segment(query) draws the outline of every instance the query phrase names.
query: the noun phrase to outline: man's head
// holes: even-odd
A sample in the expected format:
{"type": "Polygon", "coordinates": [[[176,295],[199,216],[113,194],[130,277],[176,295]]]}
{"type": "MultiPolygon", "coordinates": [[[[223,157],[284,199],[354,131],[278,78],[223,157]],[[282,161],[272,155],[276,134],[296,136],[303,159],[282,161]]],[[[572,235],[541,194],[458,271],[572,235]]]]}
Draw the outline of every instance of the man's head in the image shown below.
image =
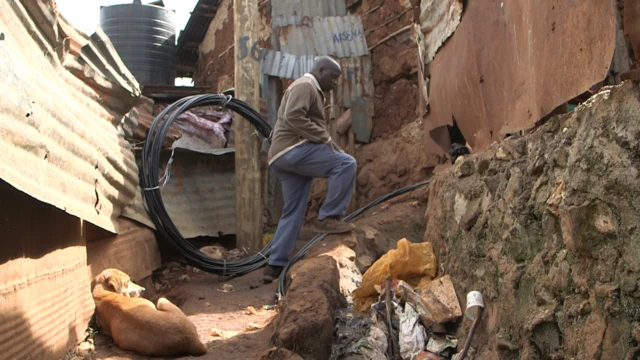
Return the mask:
{"type": "Polygon", "coordinates": [[[330,57],[326,56],[321,56],[316,58],[312,69],[310,72],[317,80],[320,86],[323,91],[329,91],[333,89],[337,83],[337,80],[341,74],[342,70],[338,62],[330,57]]]}

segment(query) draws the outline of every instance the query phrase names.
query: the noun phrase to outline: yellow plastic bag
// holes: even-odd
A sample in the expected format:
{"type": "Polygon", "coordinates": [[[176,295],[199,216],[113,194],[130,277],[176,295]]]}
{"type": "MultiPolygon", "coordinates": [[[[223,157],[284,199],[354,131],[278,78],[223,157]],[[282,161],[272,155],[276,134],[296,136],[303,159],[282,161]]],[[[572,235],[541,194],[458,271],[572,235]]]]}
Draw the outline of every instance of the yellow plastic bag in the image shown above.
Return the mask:
{"type": "Polygon", "coordinates": [[[397,249],[392,249],[375,262],[365,273],[363,277],[361,286],[352,292],[354,307],[357,311],[368,311],[371,305],[377,301],[378,293],[376,287],[383,283],[388,275],[393,280],[402,280],[406,282],[414,288],[420,288],[427,285],[436,275],[437,265],[436,259],[431,242],[413,243],[404,238],[397,242],[397,249]]]}

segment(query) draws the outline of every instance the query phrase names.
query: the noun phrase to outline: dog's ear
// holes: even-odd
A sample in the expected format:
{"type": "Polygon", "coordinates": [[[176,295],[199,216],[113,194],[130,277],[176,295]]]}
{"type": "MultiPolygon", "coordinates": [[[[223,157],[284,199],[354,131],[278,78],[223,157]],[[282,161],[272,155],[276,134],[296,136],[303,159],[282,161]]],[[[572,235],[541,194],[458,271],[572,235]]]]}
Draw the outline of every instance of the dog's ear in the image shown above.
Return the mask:
{"type": "Polygon", "coordinates": [[[108,281],[108,285],[112,287],[115,292],[119,294],[122,294],[122,290],[125,288],[125,284],[123,283],[121,278],[113,276],[111,276],[108,281]]]}

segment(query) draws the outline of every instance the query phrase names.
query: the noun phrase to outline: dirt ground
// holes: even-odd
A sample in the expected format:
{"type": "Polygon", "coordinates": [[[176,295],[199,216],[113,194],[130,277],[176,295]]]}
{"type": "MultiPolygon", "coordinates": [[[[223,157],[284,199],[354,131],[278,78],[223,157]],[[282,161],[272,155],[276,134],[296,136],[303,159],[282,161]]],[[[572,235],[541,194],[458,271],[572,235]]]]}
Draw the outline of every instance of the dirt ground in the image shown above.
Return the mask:
{"type": "MultiPolygon", "coordinates": [[[[360,273],[354,266],[355,253],[362,254],[362,261],[357,264],[363,271],[376,258],[382,255],[402,237],[415,241],[420,241],[424,232],[425,188],[392,200],[374,207],[356,221],[358,228],[346,246],[340,237],[330,237],[315,246],[308,255],[293,267],[289,274],[289,292],[279,305],[276,298],[276,283],[265,285],[261,283],[262,269],[240,277],[229,279],[217,275],[209,274],[174,261],[165,263],[162,268],[154,272],[153,281],[159,289],[148,288],[147,297],[154,301],[160,296],[164,296],[180,307],[196,326],[201,338],[210,351],[199,359],[232,360],[241,357],[245,359],[280,358],[286,353],[283,348],[264,357],[273,344],[271,340],[278,326],[279,332],[273,339],[277,342],[284,340],[286,346],[286,336],[295,340],[299,330],[317,334],[324,332],[325,342],[331,343],[333,330],[332,325],[317,321],[323,316],[331,320],[336,307],[345,305],[338,295],[337,288],[343,295],[358,285],[354,281],[360,273]],[[317,309],[312,313],[297,310],[301,306],[311,306],[317,309]],[[333,287],[331,299],[323,301],[328,289],[333,287]],[[214,329],[229,337],[211,336],[214,329]],[[352,272],[346,274],[341,270],[350,265],[352,272]],[[291,278],[299,280],[297,285],[291,282],[291,278]],[[309,319],[303,319],[305,313],[309,313],[309,319]],[[285,307],[286,315],[281,314],[285,307]],[[337,268],[341,269],[339,278],[337,268]],[[339,286],[333,282],[340,281],[339,286]]],[[[90,345],[86,342],[79,345],[73,360],[94,360],[147,359],[134,353],[119,349],[110,338],[99,334],[94,336],[95,351],[87,352],[90,345]]],[[[296,251],[316,234],[305,227],[301,232],[296,251]]],[[[314,358],[314,354],[330,351],[330,347],[311,345],[305,359],[314,358]]],[[[305,345],[299,343],[292,347],[305,345]]]]}

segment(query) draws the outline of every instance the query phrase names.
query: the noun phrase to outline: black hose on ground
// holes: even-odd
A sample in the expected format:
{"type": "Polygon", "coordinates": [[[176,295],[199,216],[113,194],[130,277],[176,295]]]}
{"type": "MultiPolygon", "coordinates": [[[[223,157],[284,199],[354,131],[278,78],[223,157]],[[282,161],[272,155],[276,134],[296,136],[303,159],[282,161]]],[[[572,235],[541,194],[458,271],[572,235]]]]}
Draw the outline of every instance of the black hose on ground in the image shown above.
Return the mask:
{"type": "MultiPolygon", "coordinates": [[[[423,187],[429,185],[430,181],[426,181],[424,182],[408,186],[407,186],[380,197],[345,217],[342,221],[349,222],[363,214],[365,212],[373,207],[396,197],[423,187]]],[[[286,274],[292,265],[306,255],[310,248],[317,243],[323,240],[328,234],[324,233],[318,235],[308,242],[303,247],[292,259],[282,272],[278,280],[278,287],[277,291],[279,299],[280,298],[285,295],[286,291],[285,282],[286,278],[286,274]]]]}
{"type": "MultiPolygon", "coordinates": [[[[242,275],[256,270],[266,265],[271,249],[271,242],[259,252],[237,261],[230,261],[214,259],[201,252],[184,238],[171,219],[165,208],[160,191],[159,176],[160,155],[162,143],[171,125],[179,115],[192,108],[204,106],[221,106],[233,111],[244,117],[255,127],[258,134],[265,138],[269,138],[272,130],[267,121],[256,111],[242,101],[225,94],[205,94],[186,97],[175,102],[166,108],[154,119],[144,144],[142,156],[142,165],[140,169],[140,178],[144,201],[148,212],[159,234],[182,256],[188,264],[207,272],[228,276],[242,275]]],[[[390,199],[427,185],[429,181],[414,185],[408,186],[381,197],[375,200],[346,217],[344,221],[351,221],[373,207],[390,199]]],[[[282,297],[285,293],[285,282],[286,274],[291,265],[303,257],[313,245],[325,238],[328,234],[319,234],[306,244],[294,257],[278,278],[278,294],[282,297]]]]}

